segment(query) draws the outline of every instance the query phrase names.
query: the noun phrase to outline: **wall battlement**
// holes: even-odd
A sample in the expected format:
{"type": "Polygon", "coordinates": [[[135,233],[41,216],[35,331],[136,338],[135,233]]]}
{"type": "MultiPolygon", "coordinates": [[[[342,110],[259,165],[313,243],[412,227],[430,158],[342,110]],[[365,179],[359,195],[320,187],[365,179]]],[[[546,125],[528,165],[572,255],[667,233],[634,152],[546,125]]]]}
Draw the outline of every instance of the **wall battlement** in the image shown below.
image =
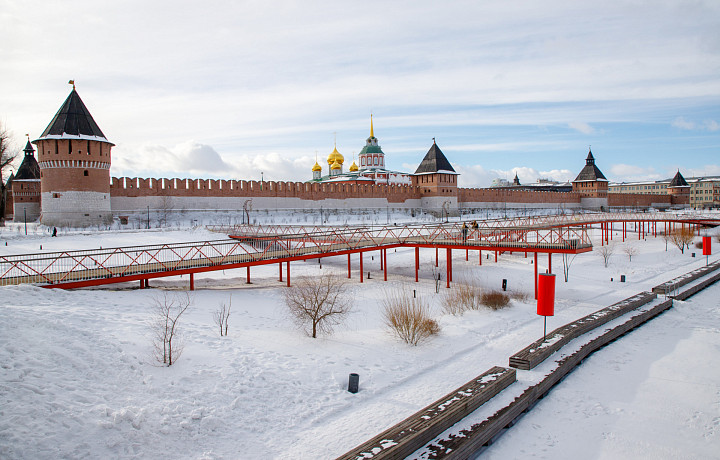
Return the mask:
{"type": "Polygon", "coordinates": [[[163,196],[188,197],[238,197],[297,198],[305,200],[360,198],[385,198],[390,202],[401,203],[409,199],[416,199],[420,197],[419,187],[403,184],[346,184],[291,182],[200,179],[158,179],[148,178],[112,177],[110,191],[111,197],[140,197],[163,196]]]}

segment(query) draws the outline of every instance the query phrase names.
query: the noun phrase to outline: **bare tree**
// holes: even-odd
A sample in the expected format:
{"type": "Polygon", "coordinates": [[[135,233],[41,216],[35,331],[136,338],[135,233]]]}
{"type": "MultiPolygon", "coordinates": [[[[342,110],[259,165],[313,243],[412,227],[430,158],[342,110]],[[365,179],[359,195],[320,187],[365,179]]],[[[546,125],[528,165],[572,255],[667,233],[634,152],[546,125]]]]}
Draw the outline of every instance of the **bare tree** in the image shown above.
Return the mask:
{"type": "Polygon", "coordinates": [[[669,239],[674,245],[680,249],[682,254],[684,254],[684,249],[689,246],[692,242],[694,238],[694,233],[691,229],[687,228],[683,228],[672,231],[669,235],[669,239]]]}
{"type": "Polygon", "coordinates": [[[570,259],[569,254],[563,252],[562,256],[564,281],[568,283],[570,267],[572,263],[575,259],[577,255],[578,254],[574,254],[570,259]]]}
{"type": "Polygon", "coordinates": [[[629,261],[631,262],[633,256],[638,254],[638,247],[632,244],[628,244],[623,248],[623,252],[629,257],[629,261]]]}
{"type": "Polygon", "coordinates": [[[614,252],[614,245],[609,244],[607,245],[602,246],[598,249],[598,253],[602,256],[604,262],[604,266],[607,268],[609,264],[610,259],[614,252]]]}
{"type": "Polygon", "coordinates": [[[17,156],[18,152],[12,149],[11,144],[11,134],[0,124],[0,226],[4,225],[6,202],[6,197],[9,192],[6,187],[5,181],[3,177],[4,170],[9,169],[11,164],[17,156]]]}
{"type": "Polygon", "coordinates": [[[190,296],[186,292],[184,295],[163,293],[162,296],[156,296],[153,300],[153,319],[151,326],[153,333],[153,339],[154,355],[156,359],[164,365],[171,366],[179,358],[182,353],[184,346],[178,326],[179,319],[192,303],[190,296]]]}
{"type": "Polygon", "coordinates": [[[353,305],[352,298],[347,295],[348,286],[346,281],[337,275],[329,274],[313,277],[301,277],[290,287],[284,290],[284,300],[291,316],[298,326],[304,329],[312,338],[316,338],[318,333],[331,333],[334,326],[342,323],[351,310],[353,305]]]}
{"type": "Polygon", "coordinates": [[[227,336],[228,332],[228,320],[230,315],[231,303],[231,296],[230,300],[227,306],[224,302],[220,304],[220,308],[213,313],[213,318],[215,323],[219,328],[220,332],[220,336],[227,336]]]}
{"type": "Polygon", "coordinates": [[[662,232],[664,233],[661,233],[662,239],[664,240],[665,244],[665,251],[669,250],[668,249],[668,244],[670,240],[670,234],[666,232],[662,232]]]}

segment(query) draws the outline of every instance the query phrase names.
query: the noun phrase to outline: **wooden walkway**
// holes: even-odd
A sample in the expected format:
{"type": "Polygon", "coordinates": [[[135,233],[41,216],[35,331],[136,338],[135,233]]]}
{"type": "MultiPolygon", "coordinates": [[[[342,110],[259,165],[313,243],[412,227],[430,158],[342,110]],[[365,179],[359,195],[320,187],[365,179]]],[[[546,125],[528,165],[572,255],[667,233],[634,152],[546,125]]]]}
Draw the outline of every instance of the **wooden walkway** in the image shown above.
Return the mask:
{"type": "Polygon", "coordinates": [[[515,354],[509,358],[509,366],[523,370],[529,370],[535,367],[572,340],[656,299],[658,295],[648,292],[642,292],[593,313],[556,329],[547,335],[546,339],[540,339],[515,354]]]}
{"type": "Polygon", "coordinates": [[[516,381],[516,370],[507,368],[494,367],[390,428],[338,458],[344,460],[367,459],[404,459],[482,405],[508,386],[516,381]]]}

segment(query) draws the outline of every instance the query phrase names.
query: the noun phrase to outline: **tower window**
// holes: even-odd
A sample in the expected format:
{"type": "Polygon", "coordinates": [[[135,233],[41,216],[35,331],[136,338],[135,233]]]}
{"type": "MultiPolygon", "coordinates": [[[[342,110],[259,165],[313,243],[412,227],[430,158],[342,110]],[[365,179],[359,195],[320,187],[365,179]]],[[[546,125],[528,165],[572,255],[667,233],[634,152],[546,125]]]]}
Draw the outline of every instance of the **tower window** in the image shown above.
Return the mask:
{"type": "Polygon", "coordinates": [[[84,170],[84,176],[88,176],[88,170],[84,170]]]}

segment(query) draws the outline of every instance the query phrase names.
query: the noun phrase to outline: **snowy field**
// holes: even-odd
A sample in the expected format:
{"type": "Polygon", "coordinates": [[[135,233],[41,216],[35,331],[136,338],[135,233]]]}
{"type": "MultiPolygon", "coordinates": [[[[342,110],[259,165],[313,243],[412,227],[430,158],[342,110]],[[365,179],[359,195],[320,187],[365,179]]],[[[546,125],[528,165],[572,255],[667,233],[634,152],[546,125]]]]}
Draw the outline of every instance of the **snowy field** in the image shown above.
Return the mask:
{"type": "MultiPolygon", "coordinates": [[[[151,280],[152,289],[140,290],[137,283],[71,291],[49,290],[28,286],[0,288],[0,459],[93,458],[233,459],[318,459],[338,456],[495,365],[507,366],[508,357],[542,335],[542,320],[534,314],[532,256],[502,254],[496,264],[492,255],[478,267],[478,252],[453,251],[454,281],[473,280],[488,288],[498,288],[506,278],[509,290],[526,292],[529,299],[499,311],[481,310],[454,316],[442,313],[441,298],[431,280],[435,250],[421,249],[421,283],[414,283],[414,249],[388,252],[389,282],[382,282],[378,252],[365,254],[365,268],[372,276],[360,285],[355,255],[350,290],[356,304],[352,316],[331,335],[313,339],[299,332],[285,310],[277,265],[252,268],[250,285],[245,284],[245,269],[197,275],[190,308],[180,323],[186,350],[172,367],[160,367],[152,358],[151,334],[152,302],[164,293],[181,294],[189,280],[179,277],[151,280]],[[383,324],[381,300],[391,290],[415,291],[430,304],[442,330],[438,336],[413,348],[397,340],[383,324]],[[220,337],[213,322],[212,312],[232,298],[229,337],[220,337]],[[349,372],[360,374],[360,393],[346,392],[349,372]]],[[[488,458],[596,458],[601,459],[718,458],[720,439],[720,285],[715,285],[592,356],[483,454],[488,458]]],[[[623,244],[617,232],[609,267],[596,252],[578,255],[571,265],[568,283],[563,282],[561,256],[553,257],[553,271],[558,274],[556,316],[548,319],[549,330],[705,264],[701,251],[693,247],[684,254],[658,237],[639,242],[635,233],[623,244]],[[628,245],[639,250],[630,263],[623,249],[628,245]]],[[[32,227],[27,237],[17,226],[0,231],[0,255],[62,250],[215,239],[223,238],[202,228],[142,231],[64,232],[52,239],[43,227],[32,227]]],[[[346,275],[346,256],[292,264],[292,277],[330,272],[346,275]]],[[[538,257],[541,270],[547,267],[547,256],[538,257]]]]}

